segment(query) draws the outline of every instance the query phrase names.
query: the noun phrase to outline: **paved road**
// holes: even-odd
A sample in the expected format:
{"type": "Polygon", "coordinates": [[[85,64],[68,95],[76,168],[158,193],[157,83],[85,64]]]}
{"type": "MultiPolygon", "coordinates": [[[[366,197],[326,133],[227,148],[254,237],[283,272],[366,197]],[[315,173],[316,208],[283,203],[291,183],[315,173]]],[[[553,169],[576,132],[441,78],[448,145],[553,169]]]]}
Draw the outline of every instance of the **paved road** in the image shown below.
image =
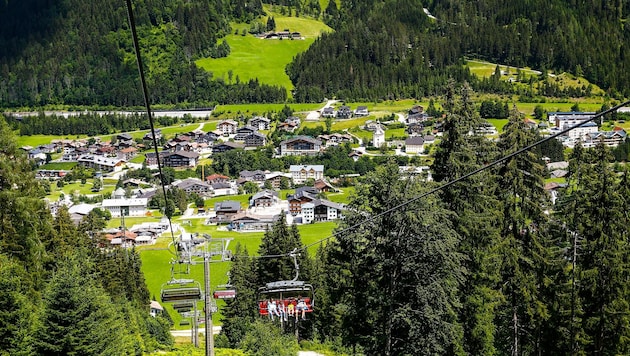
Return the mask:
{"type": "Polygon", "coordinates": [[[328,100],[324,106],[320,109],[316,111],[312,111],[307,114],[306,121],[318,121],[320,116],[320,113],[324,108],[329,107],[338,101],[336,100],[328,100]]]}
{"type": "MultiPolygon", "coordinates": [[[[211,116],[213,110],[205,109],[198,110],[176,110],[158,111],[152,110],[153,116],[156,117],[176,117],[181,118],[188,114],[195,118],[206,118],[211,116]]],[[[75,116],[88,112],[87,110],[85,111],[44,111],[46,115],[54,115],[66,117],[75,116]]],[[[145,111],[93,111],[100,115],[110,114],[114,113],[122,115],[130,115],[140,113],[145,113],[145,111]]],[[[39,114],[38,112],[16,112],[15,115],[28,116],[35,116],[39,114]]]]}
{"type": "MultiPolygon", "coordinates": [[[[170,330],[171,334],[175,337],[187,337],[191,336],[191,330],[189,329],[187,330],[170,330]]],[[[214,326],[213,329],[213,334],[215,335],[219,334],[221,330],[221,326],[214,326]]],[[[199,332],[203,334],[205,334],[205,326],[201,325],[199,328],[199,332]]]]}

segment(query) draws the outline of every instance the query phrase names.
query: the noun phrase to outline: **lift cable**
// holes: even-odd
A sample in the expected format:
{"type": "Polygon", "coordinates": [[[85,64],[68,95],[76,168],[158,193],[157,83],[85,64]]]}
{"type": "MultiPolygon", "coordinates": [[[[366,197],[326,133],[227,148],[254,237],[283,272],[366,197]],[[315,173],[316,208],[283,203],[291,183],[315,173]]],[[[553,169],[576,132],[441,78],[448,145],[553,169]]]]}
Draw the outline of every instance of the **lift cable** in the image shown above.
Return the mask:
{"type": "MultiPolygon", "coordinates": [[[[137,62],[140,78],[144,100],[149,121],[153,144],[155,152],[161,186],[164,197],[165,211],[168,206],[168,199],[166,191],[165,182],[158,147],[153,116],[151,111],[147,86],[145,77],[136,27],[135,17],[134,17],[131,0],[126,0],[127,13],[133,41],[137,62]]],[[[171,217],[165,214],[167,217],[173,243],[175,243],[175,239],[172,224],[171,217]]],[[[176,257],[178,254],[177,248],[175,249],[176,257]]]]}
{"type": "Polygon", "coordinates": [[[451,186],[479,173],[498,165],[539,145],[563,135],[574,129],[578,128],[596,119],[616,111],[620,108],[630,104],[630,99],[609,109],[599,113],[574,125],[542,139],[494,161],[451,181],[445,183],[439,186],[395,206],[355,224],[332,233],[328,236],[305,246],[287,253],[281,254],[257,256],[237,256],[239,257],[262,258],[270,258],[289,257],[293,254],[299,251],[305,251],[309,248],[336,237],[342,235],[367,223],[375,220],[400,209],[421,199],[451,186]]]}

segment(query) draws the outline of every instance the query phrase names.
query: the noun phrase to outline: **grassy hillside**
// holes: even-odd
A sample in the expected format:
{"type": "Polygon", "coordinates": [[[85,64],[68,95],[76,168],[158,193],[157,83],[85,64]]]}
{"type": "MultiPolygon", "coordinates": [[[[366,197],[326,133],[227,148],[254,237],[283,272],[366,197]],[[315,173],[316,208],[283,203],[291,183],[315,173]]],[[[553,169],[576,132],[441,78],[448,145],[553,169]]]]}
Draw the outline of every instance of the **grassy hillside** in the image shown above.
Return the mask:
{"type": "MultiPolygon", "coordinates": [[[[467,59],[464,65],[469,69],[471,73],[481,77],[487,78],[493,75],[498,64],[502,74],[501,80],[507,81],[508,80],[517,78],[519,69],[526,79],[530,77],[537,77],[541,75],[541,72],[527,67],[521,68],[494,63],[479,60],[467,59]]],[[[548,82],[552,84],[558,84],[561,88],[570,87],[586,87],[590,85],[592,86],[592,94],[598,96],[604,95],[605,93],[601,88],[596,85],[591,83],[586,79],[582,77],[577,77],[568,73],[554,74],[549,72],[547,79],[548,82]]]]}
{"type": "Polygon", "coordinates": [[[242,36],[240,32],[248,27],[239,24],[233,26],[240,34],[232,34],[225,37],[232,51],[228,57],[215,59],[211,58],[200,59],[196,62],[199,66],[213,73],[214,78],[222,78],[227,82],[235,82],[238,75],[240,82],[255,78],[259,79],[260,83],[283,86],[289,91],[294,88],[285,71],[286,65],[291,62],[295,55],[305,51],[322,32],[333,31],[322,22],[308,18],[288,17],[275,13],[268,13],[276,20],[277,30],[289,29],[300,32],[304,38],[303,40],[266,40],[255,37],[249,34],[242,36]],[[230,79],[229,73],[232,70],[232,79],[230,79]]]}

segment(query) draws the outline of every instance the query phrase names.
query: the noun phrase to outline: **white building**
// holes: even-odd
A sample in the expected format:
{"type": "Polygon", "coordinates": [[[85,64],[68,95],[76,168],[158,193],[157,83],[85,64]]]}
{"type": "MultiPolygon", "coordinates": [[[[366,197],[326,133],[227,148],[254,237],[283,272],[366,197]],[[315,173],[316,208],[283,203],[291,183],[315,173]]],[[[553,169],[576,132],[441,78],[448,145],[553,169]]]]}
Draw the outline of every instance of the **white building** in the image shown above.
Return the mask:
{"type": "Polygon", "coordinates": [[[147,209],[148,198],[135,198],[133,199],[104,199],[102,203],[102,208],[108,210],[112,215],[112,217],[120,217],[122,213],[125,216],[130,216],[134,217],[145,216],[147,209]]]}
{"type": "Polygon", "coordinates": [[[411,136],[405,140],[405,152],[409,154],[415,153],[416,154],[423,153],[424,151],[424,138],[420,136],[411,136]]]}
{"type": "Polygon", "coordinates": [[[309,179],[317,180],[318,179],[323,179],[324,175],[324,165],[290,165],[290,173],[294,184],[302,184],[309,179]]]}
{"type": "Polygon", "coordinates": [[[324,221],[331,221],[342,218],[344,209],[343,205],[326,200],[320,199],[316,199],[311,202],[303,204],[301,212],[302,216],[302,222],[306,224],[308,223],[324,221]]]}
{"type": "MultiPolygon", "coordinates": [[[[549,120],[557,129],[561,131],[577,125],[585,120],[592,118],[596,114],[593,112],[551,112],[547,114],[549,120]]],[[[591,121],[568,132],[567,135],[571,140],[568,142],[572,142],[577,139],[583,139],[588,134],[593,134],[598,132],[598,125],[591,121]]]]}
{"type": "Polygon", "coordinates": [[[380,148],[385,142],[385,133],[382,128],[380,124],[377,124],[376,127],[375,131],[373,133],[373,138],[372,142],[374,147],[378,147],[380,148]]]}

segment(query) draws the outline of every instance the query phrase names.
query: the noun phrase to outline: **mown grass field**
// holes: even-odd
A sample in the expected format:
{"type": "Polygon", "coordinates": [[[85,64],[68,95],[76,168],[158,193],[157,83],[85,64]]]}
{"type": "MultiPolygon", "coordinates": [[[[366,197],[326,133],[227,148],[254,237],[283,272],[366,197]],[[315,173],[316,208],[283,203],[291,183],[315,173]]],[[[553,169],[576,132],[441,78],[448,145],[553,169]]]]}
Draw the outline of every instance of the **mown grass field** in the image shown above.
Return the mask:
{"type": "MultiPolygon", "coordinates": [[[[297,54],[305,51],[322,32],[328,32],[333,31],[322,22],[308,18],[298,17],[288,17],[275,13],[269,13],[274,17],[277,30],[289,29],[300,32],[304,38],[303,40],[267,40],[258,38],[251,35],[231,34],[225,37],[231,49],[230,55],[224,58],[206,58],[196,61],[197,65],[212,73],[215,78],[222,78],[227,82],[235,82],[237,75],[241,82],[257,78],[261,83],[282,86],[289,91],[294,87],[284,69],[297,54]],[[231,70],[232,77],[228,76],[231,70]]],[[[244,27],[240,26],[233,26],[237,29],[244,27]]]]}
{"type": "Polygon", "coordinates": [[[16,132],[18,146],[29,146],[36,147],[42,145],[51,143],[52,140],[61,139],[69,139],[71,140],[75,139],[79,139],[87,137],[86,135],[41,135],[21,136],[16,132]]]}
{"type": "Polygon", "coordinates": [[[58,188],[55,181],[50,183],[51,190],[49,195],[45,196],[51,201],[58,201],[62,193],[66,196],[70,196],[74,194],[81,195],[102,195],[108,193],[112,193],[115,189],[115,185],[104,185],[102,190],[98,192],[93,192],[91,191],[93,184],[93,179],[88,179],[84,185],[79,182],[69,183],[64,184],[63,188],[58,188]]]}
{"type": "MultiPolygon", "coordinates": [[[[215,113],[219,114],[219,117],[223,116],[234,117],[237,113],[241,113],[245,115],[250,115],[261,114],[272,111],[278,112],[286,105],[290,107],[295,112],[303,112],[316,110],[322,107],[324,103],[290,103],[288,104],[242,104],[218,105],[215,109],[215,113]]],[[[205,126],[203,130],[207,130],[205,126]]]]}
{"type": "Polygon", "coordinates": [[[499,133],[503,132],[504,125],[505,126],[508,122],[510,120],[506,119],[486,119],[486,121],[487,121],[495,127],[499,133]]]}
{"type": "Polygon", "coordinates": [[[39,169],[46,170],[70,170],[76,166],[78,162],[50,162],[41,166],[39,169]]]}
{"type": "MultiPolygon", "coordinates": [[[[489,77],[494,74],[494,73],[498,64],[484,61],[468,59],[465,64],[470,70],[474,74],[481,77],[489,77]]],[[[513,66],[499,65],[500,70],[505,74],[502,76],[506,81],[509,76],[516,76],[517,68],[513,66]]],[[[536,76],[540,74],[540,72],[527,67],[519,69],[526,77],[532,76],[536,76]]]]}
{"type": "MultiPolygon", "coordinates": [[[[548,82],[558,84],[561,88],[566,87],[586,87],[591,84],[592,88],[592,94],[599,96],[606,94],[603,90],[596,85],[591,83],[583,77],[577,77],[569,73],[561,73],[557,74],[549,73],[547,80],[548,82]]],[[[469,68],[471,73],[475,74],[480,77],[489,77],[493,75],[498,64],[479,60],[468,59],[464,65],[469,68]]],[[[498,65],[502,73],[501,79],[506,81],[511,78],[517,79],[517,68],[512,66],[498,65]]],[[[542,72],[526,67],[524,68],[520,68],[521,73],[523,73],[526,79],[533,76],[538,77],[542,72]]]]}

